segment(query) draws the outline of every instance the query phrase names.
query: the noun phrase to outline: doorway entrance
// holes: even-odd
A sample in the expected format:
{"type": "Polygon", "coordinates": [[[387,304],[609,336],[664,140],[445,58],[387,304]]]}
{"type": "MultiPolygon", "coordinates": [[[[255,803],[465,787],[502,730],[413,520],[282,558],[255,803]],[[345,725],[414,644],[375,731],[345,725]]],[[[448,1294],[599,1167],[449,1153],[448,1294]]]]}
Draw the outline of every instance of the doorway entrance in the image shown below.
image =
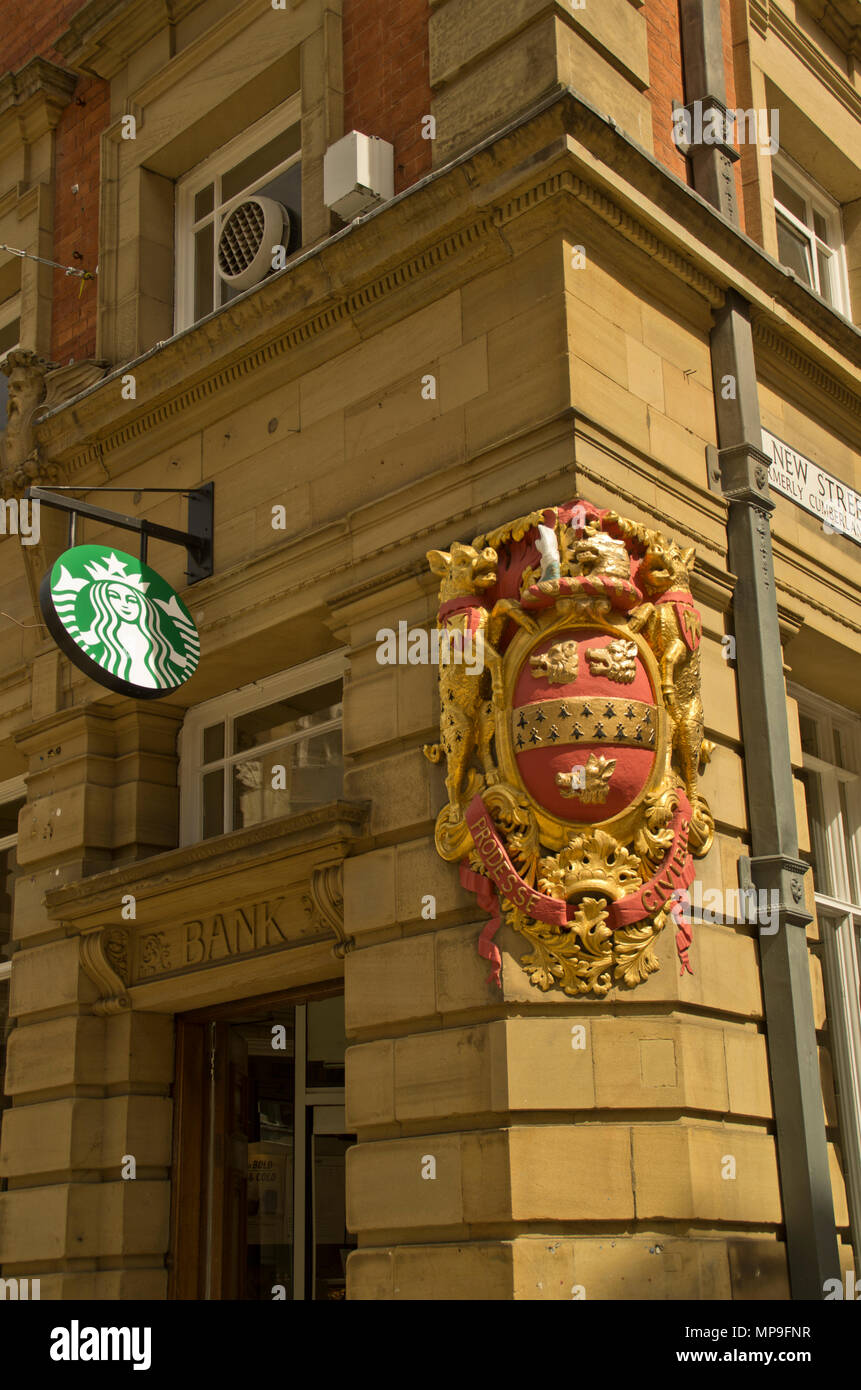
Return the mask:
{"type": "Polygon", "coordinates": [[[344,1019],[342,994],[309,994],[235,1003],[177,1019],[177,1063],[170,1297],[209,1300],[342,1300],[346,1292],[346,1259],[355,1243],[346,1231],[345,1156],[354,1138],[347,1133],[344,1112],[344,1019]]]}

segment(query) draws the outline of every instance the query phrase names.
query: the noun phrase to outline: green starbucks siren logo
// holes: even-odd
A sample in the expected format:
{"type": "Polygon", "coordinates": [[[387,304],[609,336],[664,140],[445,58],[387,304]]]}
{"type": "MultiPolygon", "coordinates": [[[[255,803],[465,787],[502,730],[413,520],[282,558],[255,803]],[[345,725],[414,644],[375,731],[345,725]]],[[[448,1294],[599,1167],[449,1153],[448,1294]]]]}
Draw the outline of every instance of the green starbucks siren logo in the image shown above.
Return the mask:
{"type": "Polygon", "coordinates": [[[83,545],[63,552],[42,582],[39,601],[48,627],[63,652],[86,674],[111,690],[139,698],[158,698],[172,693],[193,675],[199,660],[199,640],[193,619],[179,597],[160,575],[136,558],[116,549],[95,545],[83,545]]]}

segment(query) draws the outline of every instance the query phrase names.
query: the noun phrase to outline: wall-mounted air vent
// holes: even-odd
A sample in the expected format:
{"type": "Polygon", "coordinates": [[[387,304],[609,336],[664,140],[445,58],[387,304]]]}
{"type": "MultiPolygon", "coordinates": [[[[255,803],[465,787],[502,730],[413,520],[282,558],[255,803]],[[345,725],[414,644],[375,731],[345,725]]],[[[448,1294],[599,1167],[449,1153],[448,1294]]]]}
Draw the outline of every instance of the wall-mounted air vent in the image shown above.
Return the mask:
{"type": "Polygon", "coordinates": [[[284,206],[270,198],[253,196],[245,198],[230,212],[223,225],[219,241],[217,255],[219,276],[234,290],[244,290],[262,281],[272,268],[273,248],[281,244],[288,245],[290,237],[290,214],[284,206]]]}

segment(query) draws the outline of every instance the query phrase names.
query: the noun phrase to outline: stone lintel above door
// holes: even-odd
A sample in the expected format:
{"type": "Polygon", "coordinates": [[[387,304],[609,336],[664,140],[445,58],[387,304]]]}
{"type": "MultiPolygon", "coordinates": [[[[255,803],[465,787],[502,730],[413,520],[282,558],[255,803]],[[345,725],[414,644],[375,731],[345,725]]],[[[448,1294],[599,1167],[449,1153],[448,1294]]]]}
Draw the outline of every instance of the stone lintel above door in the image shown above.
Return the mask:
{"type": "Polygon", "coordinates": [[[335,961],[350,948],[343,921],[342,865],[364,828],[368,812],[366,804],[338,801],[306,813],[296,814],[128,864],[45,894],[48,916],[80,939],[82,966],[100,992],[92,1010],[100,1015],[136,1008],[170,1011],[319,980],[341,971],[335,961]]]}

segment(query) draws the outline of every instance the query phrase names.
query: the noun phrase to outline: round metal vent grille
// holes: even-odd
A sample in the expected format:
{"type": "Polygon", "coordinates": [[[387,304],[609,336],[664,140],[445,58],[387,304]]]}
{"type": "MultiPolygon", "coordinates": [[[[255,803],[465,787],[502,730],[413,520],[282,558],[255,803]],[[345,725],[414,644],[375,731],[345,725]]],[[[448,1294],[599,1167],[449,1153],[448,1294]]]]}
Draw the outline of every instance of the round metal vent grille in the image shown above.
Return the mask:
{"type": "Polygon", "coordinates": [[[233,209],[224,222],[219,240],[217,255],[219,276],[235,289],[245,289],[261,281],[272,268],[272,259],[274,248],[289,241],[290,220],[288,211],[274,200],[263,197],[253,197],[245,199],[233,209]]]}

